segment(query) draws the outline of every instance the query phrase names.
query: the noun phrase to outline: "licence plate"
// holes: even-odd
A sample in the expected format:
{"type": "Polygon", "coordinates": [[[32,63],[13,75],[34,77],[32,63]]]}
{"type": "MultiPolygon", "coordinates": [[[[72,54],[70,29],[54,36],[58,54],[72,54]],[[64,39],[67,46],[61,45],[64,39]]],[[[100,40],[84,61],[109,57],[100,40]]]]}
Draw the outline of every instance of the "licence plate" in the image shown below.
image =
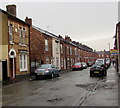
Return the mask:
{"type": "Polygon", "coordinates": [[[97,71],[95,72],[93,73],[100,73],[97,71]]]}
{"type": "Polygon", "coordinates": [[[38,73],[38,75],[44,75],[44,73],[38,73]]]}

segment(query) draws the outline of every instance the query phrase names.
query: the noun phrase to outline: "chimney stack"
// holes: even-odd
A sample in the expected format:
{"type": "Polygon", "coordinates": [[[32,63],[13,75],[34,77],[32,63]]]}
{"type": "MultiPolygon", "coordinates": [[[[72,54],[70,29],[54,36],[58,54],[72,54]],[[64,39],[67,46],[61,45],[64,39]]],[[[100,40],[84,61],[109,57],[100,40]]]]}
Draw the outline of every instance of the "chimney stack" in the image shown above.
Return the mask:
{"type": "Polygon", "coordinates": [[[67,35],[65,35],[65,40],[70,41],[68,42],[72,41],[70,37],[67,35]]]}
{"type": "Polygon", "coordinates": [[[13,15],[14,16],[16,16],[16,5],[12,4],[14,5],[7,5],[6,8],[7,12],[13,15]]]}
{"type": "Polygon", "coordinates": [[[27,17],[26,16],[25,22],[31,25],[32,25],[32,19],[27,17]]]}

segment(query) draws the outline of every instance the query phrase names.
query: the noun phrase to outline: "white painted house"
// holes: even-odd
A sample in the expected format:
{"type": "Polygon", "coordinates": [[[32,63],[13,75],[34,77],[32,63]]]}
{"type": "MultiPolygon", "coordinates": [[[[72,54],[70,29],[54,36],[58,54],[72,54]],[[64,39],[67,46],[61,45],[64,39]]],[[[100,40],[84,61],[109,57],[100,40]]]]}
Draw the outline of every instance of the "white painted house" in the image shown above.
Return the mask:
{"type": "Polygon", "coordinates": [[[56,67],[60,69],[60,40],[56,38],[52,38],[52,47],[53,59],[52,58],[53,61],[52,62],[56,67]]]}

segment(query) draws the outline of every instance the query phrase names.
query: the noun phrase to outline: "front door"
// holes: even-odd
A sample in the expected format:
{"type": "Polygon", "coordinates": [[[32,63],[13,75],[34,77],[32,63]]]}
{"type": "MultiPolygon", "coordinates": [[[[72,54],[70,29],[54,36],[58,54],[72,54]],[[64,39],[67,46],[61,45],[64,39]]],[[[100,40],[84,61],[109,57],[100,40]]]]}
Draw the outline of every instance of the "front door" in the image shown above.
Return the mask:
{"type": "Polygon", "coordinates": [[[8,79],[7,72],[7,59],[6,61],[2,61],[2,71],[3,81],[7,80],[8,79]]]}
{"type": "Polygon", "coordinates": [[[16,62],[15,58],[10,58],[10,76],[11,78],[15,78],[16,74],[16,65],[15,60],[16,62]]]}

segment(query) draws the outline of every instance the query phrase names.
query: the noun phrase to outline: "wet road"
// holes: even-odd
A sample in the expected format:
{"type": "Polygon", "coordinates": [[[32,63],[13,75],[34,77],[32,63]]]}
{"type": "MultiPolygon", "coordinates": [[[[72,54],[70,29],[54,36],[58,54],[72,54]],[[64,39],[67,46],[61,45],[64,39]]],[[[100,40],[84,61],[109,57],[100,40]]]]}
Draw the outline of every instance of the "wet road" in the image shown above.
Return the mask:
{"type": "Polygon", "coordinates": [[[4,86],[2,90],[3,98],[3,106],[118,106],[118,84],[117,75],[114,68],[112,67],[111,66],[108,70],[108,75],[105,77],[90,77],[89,74],[89,68],[79,71],[72,71],[61,74],[61,75],[62,76],[51,79],[45,79],[30,81],[22,81],[22,82],[6,86],[4,86]]]}

